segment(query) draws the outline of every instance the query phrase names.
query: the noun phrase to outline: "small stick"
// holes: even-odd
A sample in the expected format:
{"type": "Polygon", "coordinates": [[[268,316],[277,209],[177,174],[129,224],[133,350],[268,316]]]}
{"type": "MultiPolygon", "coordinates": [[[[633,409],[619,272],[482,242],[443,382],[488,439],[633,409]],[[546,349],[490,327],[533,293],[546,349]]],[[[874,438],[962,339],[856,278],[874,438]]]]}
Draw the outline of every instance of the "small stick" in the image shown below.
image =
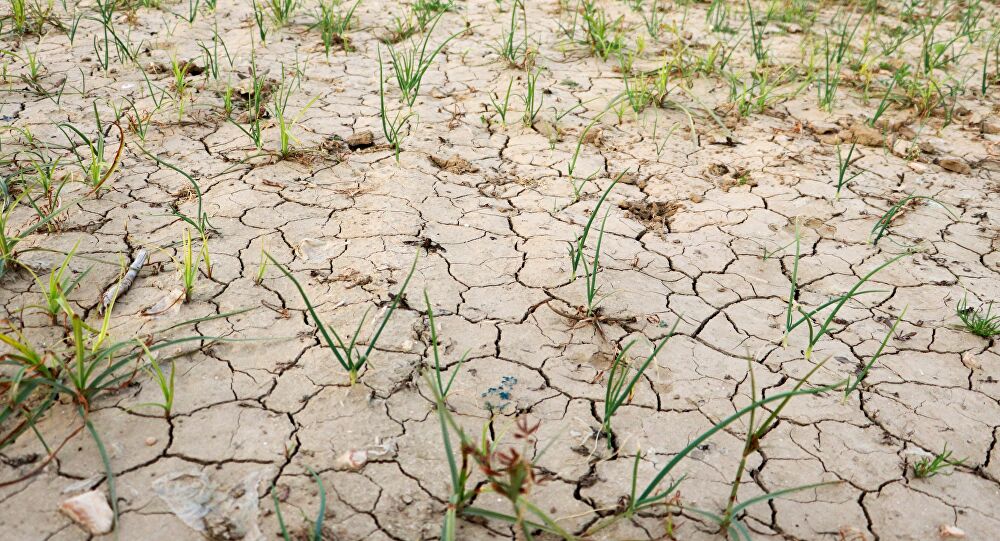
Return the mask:
{"type": "Polygon", "coordinates": [[[119,296],[128,291],[148,257],[148,252],[144,249],[139,249],[133,261],[125,274],[116,285],[108,288],[104,293],[102,297],[100,308],[102,312],[119,296]]]}

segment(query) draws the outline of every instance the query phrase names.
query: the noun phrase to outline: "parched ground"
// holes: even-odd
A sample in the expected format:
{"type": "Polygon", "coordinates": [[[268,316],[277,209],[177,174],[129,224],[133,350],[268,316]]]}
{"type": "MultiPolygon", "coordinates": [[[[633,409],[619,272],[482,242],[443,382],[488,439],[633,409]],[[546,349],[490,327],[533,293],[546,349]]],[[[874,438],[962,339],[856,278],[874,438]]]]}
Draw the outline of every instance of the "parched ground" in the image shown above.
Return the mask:
{"type": "MultiPolygon", "coordinates": [[[[772,2],[771,18],[757,27],[769,52],[757,66],[745,5],[731,4],[730,31],[711,31],[707,3],[661,2],[659,37],[649,36],[643,18],[655,9],[648,1],[639,12],[622,2],[598,2],[611,22],[621,16],[634,85],[666,76],[666,92],[637,114],[623,99],[623,68],[616,54],[603,61],[590,52],[580,6],[574,2],[528,2],[524,16],[510,2],[457,1],[434,28],[428,51],[455,33],[428,69],[405,129],[398,160],[382,132],[378,54],[384,60],[389,121],[402,107],[385,42],[410,6],[362,0],[348,34],[350,51],[336,43],[328,57],[312,24],[313,4],[301,5],[289,24],[272,27],[263,45],[248,1],[223,0],[189,24],[188,5],[119,6],[112,26],[136,49],[137,63],[121,61],[111,44],[107,69],[101,66],[103,30],[92,4],[54,7],[67,28],[81,14],[72,45],[67,31],[44,23],[41,34],[3,28],[2,169],[9,236],[38,222],[28,200],[41,192],[24,180],[38,155],[61,158],[55,180],[67,181],[53,206],[65,209],[21,242],[0,284],[6,332],[47,353],[48,364],[70,370],[76,341],[61,314],[54,321],[40,309],[49,274],[76,248],[66,274],[90,270],[68,295],[75,312],[99,331],[101,294],[140,248],[151,254],[131,289],[114,303],[107,343],[205,336],[155,353],[165,371],[175,364],[173,408],[167,416],[146,358],[119,368],[127,377],[84,402],[66,393],[15,440],[9,437],[41,398],[7,410],[0,423],[0,539],[83,539],[93,537],[58,509],[62,499],[92,489],[112,491],[89,420],[108,455],[120,517],[118,539],[280,539],[275,500],[297,536],[309,528],[320,502],[314,470],[326,492],[324,538],[398,540],[438,539],[450,488],[439,418],[425,376],[433,361],[425,292],[433,308],[446,377],[457,371],[447,405],[470,435],[498,441],[535,459],[538,481],[526,496],[581,539],[721,539],[717,526],[698,511],[724,510],[741,458],[748,419],[742,418],[699,446],[666,479],[686,476],[667,506],[593,531],[627,501],[636,452],[640,486],[702,432],[751,402],[751,369],[758,398],[790,390],[820,361],[809,386],[855,378],[906,309],[859,390],[794,397],[751,456],[740,480],[739,502],[786,488],[831,482],[748,507],[741,520],[755,539],[922,540],[948,537],[987,540],[1000,531],[1000,349],[960,325],[958,302],[977,308],[1000,298],[1000,88],[989,77],[982,93],[980,69],[993,73],[996,7],[975,2],[930,5],[908,14],[902,2],[878,2],[850,42],[832,112],[820,109],[816,88],[824,70],[823,38],[862,6],[828,2],[772,2]],[[297,290],[273,263],[256,283],[264,249],[297,277],[323,321],[349,335],[366,312],[363,343],[398,292],[416,256],[416,271],[357,383],[350,381],[316,329],[297,290]],[[948,62],[926,77],[905,76],[888,89],[901,66],[921,70],[919,35],[885,54],[880,47],[899,31],[948,12],[936,31],[947,42],[970,4],[979,33],[941,48],[948,62]],[[798,229],[801,249],[796,305],[809,310],[847,292],[868,272],[902,254],[861,288],[871,292],[849,300],[807,358],[809,331],[803,323],[783,342],[798,229]],[[612,448],[599,432],[611,360],[631,341],[630,358],[641,362],[676,322],[676,331],[613,419],[612,448]],[[244,132],[252,50],[270,108],[283,79],[292,123],[289,154],[281,156],[274,114],[264,114],[263,149],[259,151],[244,132]],[[211,268],[204,265],[185,303],[178,269],[184,232],[194,230],[172,212],[197,216],[194,186],[141,149],[192,175],[203,195],[211,268]],[[590,269],[602,218],[598,318],[586,318],[586,272],[573,279],[567,245],[580,235],[601,195],[620,176],[598,213],[584,259],[590,269]],[[60,122],[95,137],[94,104],[108,137],[104,160],[110,164],[125,132],[120,163],[96,195],[76,165],[80,138],[60,122]],[[526,27],[531,60],[514,67],[496,52],[514,8],[518,43],[526,27]],[[913,471],[920,462],[946,451],[961,462],[919,479],[913,471]],[[214,29],[232,61],[220,52],[219,78],[213,77],[199,44],[212,48],[214,29]],[[522,122],[528,74],[539,73],[533,125],[522,122]],[[873,226],[907,195],[934,197],[905,203],[874,245],[873,226]],[[844,158],[855,141],[849,178],[837,198],[838,145],[844,158]],[[516,419],[541,424],[524,445],[513,438],[516,419]],[[866,126],[887,90],[894,96],[875,127],[866,126]],[[181,95],[170,68],[188,64],[187,89],[181,95]],[[501,103],[513,79],[505,124],[489,98],[501,103]],[[144,139],[129,119],[150,114],[144,139]],[[233,121],[226,120],[224,95],[232,87],[233,121]],[[752,87],[741,107],[733,85],[752,87]],[[931,96],[930,108],[918,102],[921,87],[931,96]],[[32,78],[27,58],[43,63],[32,78]]],[[[460,518],[457,539],[515,539],[504,521],[460,518]]],[[[483,490],[475,505],[509,514],[511,505],[497,494],[483,490]]],[[[3,405],[13,404],[12,369],[3,366],[3,405]]],[[[424,32],[396,45],[400,51],[419,43],[424,32]]],[[[486,487],[478,470],[469,487],[486,487]]]]}

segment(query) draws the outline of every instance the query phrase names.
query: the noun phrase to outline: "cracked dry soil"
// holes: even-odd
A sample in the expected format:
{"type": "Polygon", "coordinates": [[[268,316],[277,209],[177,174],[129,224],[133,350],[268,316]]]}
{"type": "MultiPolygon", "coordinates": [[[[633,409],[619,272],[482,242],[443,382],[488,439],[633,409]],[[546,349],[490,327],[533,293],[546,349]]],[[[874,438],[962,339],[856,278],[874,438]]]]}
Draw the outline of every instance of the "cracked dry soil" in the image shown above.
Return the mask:
{"type": "MultiPolygon", "coordinates": [[[[2,278],[0,294],[8,322],[38,347],[62,353],[72,333],[37,310],[48,275],[75,246],[70,273],[91,269],[68,295],[75,311],[97,326],[100,295],[140,247],[151,255],[134,284],[114,305],[109,334],[121,340],[156,335],[177,322],[246,310],[195,324],[196,334],[222,338],[173,347],[157,355],[174,360],[176,396],[169,417],[147,403],[163,401],[160,389],[145,370],[89,403],[87,417],[102,438],[114,476],[121,539],[279,539],[275,499],[296,536],[308,529],[320,503],[316,473],[326,492],[325,539],[398,541],[438,538],[449,494],[449,477],[434,400],[422,376],[433,361],[424,291],[433,305],[446,375],[458,369],[448,407],[469,432],[508,442],[519,415],[540,424],[530,449],[543,480],[527,496],[578,536],[623,503],[636,454],[642,483],[694,438],[751,401],[750,366],[759,396],[790,390],[821,359],[811,384],[840,381],[871,359],[898,314],[907,311],[857,392],[795,397],[751,456],[740,482],[740,501],[789,487],[831,482],[750,506],[740,518],[755,539],[924,540],[952,536],[995,540],[1000,530],[1000,353],[995,342],[960,328],[955,305],[965,297],[973,307],[1000,298],[1000,139],[995,130],[1000,91],[962,93],[949,118],[894,105],[874,140],[861,124],[875,106],[855,88],[843,89],[831,114],[819,109],[813,87],[784,95],[753,115],[735,115],[726,78],[703,73],[672,87],[669,102],[619,117],[605,108],[624,89],[618,61],[598,59],[563,33],[576,11],[553,0],[529,2],[524,9],[543,107],[532,127],[519,121],[527,73],[502,60],[493,46],[511,19],[509,2],[460,1],[442,16],[431,43],[457,32],[426,72],[397,162],[381,133],[377,55],[402,4],[365,0],[357,7],[348,44],[326,56],[306,8],[258,44],[250,2],[223,1],[188,24],[182,3],[120,10],[114,26],[127,33],[152,84],[173,96],[172,58],[191,63],[183,113],[171,97],[152,117],[145,139],[127,129],[121,162],[97,196],[67,164],[62,203],[74,202],[51,229],[36,230],[18,247],[20,266],[2,278]],[[347,334],[366,311],[381,318],[418,253],[415,274],[359,380],[353,387],[314,327],[299,293],[273,264],[255,281],[264,248],[300,280],[324,322],[347,334]],[[296,112],[291,155],[278,158],[275,119],[265,118],[262,153],[222,111],[225,81],[237,88],[234,119],[245,124],[250,52],[271,86],[300,73],[287,110],[296,112]],[[807,330],[800,326],[782,346],[798,222],[801,236],[797,303],[816,308],[892,256],[907,254],[872,278],[868,294],[848,301],[807,360],[807,330]],[[574,316],[587,297],[584,278],[572,279],[566,245],[577,238],[604,190],[623,173],[598,215],[608,214],[601,249],[599,326],[574,316]],[[599,436],[607,371],[617,352],[633,339],[635,358],[644,357],[675,321],[678,328],[614,418],[614,450],[599,436]],[[181,302],[177,266],[185,224],[172,210],[195,216],[197,200],[187,179],[143,154],[142,148],[193,175],[210,221],[210,277],[203,266],[189,302],[181,302]],[[877,246],[870,230],[892,205],[910,194],[932,196],[955,215],[932,203],[906,205],[877,246]],[[851,170],[861,173],[836,197],[836,143],[858,141],[851,170]],[[916,478],[912,465],[946,448],[965,461],[932,478],[916,478]],[[215,28],[233,59],[214,80],[198,44],[211,43],[215,28]],[[567,168],[585,134],[574,169],[594,176],[576,201],[567,168]],[[506,126],[490,105],[514,79],[506,126]]],[[[63,30],[3,38],[2,49],[35,52],[44,62],[41,87],[68,86],[57,104],[15,77],[28,68],[12,59],[0,113],[13,129],[0,134],[7,157],[39,144],[70,161],[63,121],[94,133],[93,102],[106,120],[130,98],[136,114],[156,109],[142,71],[125,62],[102,68],[92,45],[104,30],[91,16],[81,19],[73,45],[63,30]]],[[[82,490],[111,488],[95,441],[82,427],[77,405],[64,397],[39,419],[30,431],[0,449],[0,539],[92,539],[58,509],[61,500],[82,490]]],[[[692,509],[718,512],[726,506],[748,426],[743,418],[696,448],[669,479],[685,475],[671,512],[642,513],[588,536],[593,539],[721,539],[715,524],[692,509]]],[[[655,70],[679,45],[702,57],[719,38],[706,24],[707,3],[664,3],[659,13],[680,31],[645,40],[636,69],[655,70]]],[[[802,64],[802,29],[769,22],[764,28],[774,66],[802,64]]],[[[519,536],[503,521],[461,518],[457,539],[513,539],[519,536]]],[[[643,19],[622,2],[601,2],[613,17],[623,16],[633,48],[643,19]]],[[[748,39],[735,45],[729,70],[746,73],[755,64],[748,39]]],[[[817,8],[816,36],[844,7],[835,1],[817,8]]],[[[509,513],[505,499],[483,490],[476,505],[509,513]]],[[[958,74],[983,62],[982,46],[950,67],[958,74]]],[[[899,3],[890,1],[877,16],[887,25],[899,23],[899,3]]],[[[9,220],[23,230],[36,216],[22,204],[9,220]]],[[[120,139],[108,121],[109,159],[120,139]]],[[[389,86],[386,99],[398,104],[398,88],[389,86]]]]}

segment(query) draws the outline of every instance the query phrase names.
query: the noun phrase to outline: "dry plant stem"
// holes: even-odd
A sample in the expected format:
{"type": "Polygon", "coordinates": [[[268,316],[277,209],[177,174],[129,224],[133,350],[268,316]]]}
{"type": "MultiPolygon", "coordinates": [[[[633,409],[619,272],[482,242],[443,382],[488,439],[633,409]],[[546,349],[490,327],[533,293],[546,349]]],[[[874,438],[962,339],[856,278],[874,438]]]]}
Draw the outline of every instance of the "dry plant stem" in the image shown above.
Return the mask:
{"type": "Polygon", "coordinates": [[[113,303],[112,302],[128,291],[144,265],[148,257],[148,252],[144,249],[139,249],[136,253],[132,262],[125,273],[116,285],[106,290],[102,296],[100,306],[101,312],[113,303]]]}

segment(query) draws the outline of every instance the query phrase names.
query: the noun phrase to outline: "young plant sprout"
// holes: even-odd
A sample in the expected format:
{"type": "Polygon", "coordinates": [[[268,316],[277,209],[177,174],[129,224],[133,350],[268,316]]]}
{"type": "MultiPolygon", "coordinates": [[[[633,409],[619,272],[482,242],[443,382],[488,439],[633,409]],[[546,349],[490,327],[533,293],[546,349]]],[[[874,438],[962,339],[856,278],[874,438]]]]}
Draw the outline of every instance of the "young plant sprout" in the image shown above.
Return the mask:
{"type": "Polygon", "coordinates": [[[327,346],[343,369],[348,373],[351,387],[357,382],[360,372],[365,366],[375,349],[377,342],[405,292],[407,286],[415,271],[418,258],[415,259],[399,291],[393,298],[381,321],[378,325],[373,335],[369,338],[367,347],[362,350],[362,345],[358,341],[369,311],[367,309],[351,335],[347,335],[348,341],[344,341],[335,329],[323,323],[304,289],[299,282],[289,270],[274,259],[271,255],[267,254],[268,259],[277,268],[291,281],[303,299],[313,323],[327,346]]]}
{"type": "Polygon", "coordinates": [[[315,519],[312,520],[312,527],[304,532],[304,534],[293,536],[289,531],[286,525],[280,506],[277,487],[271,487],[271,495],[277,520],[283,541],[291,541],[294,539],[304,539],[307,541],[322,541],[325,539],[323,526],[327,511],[327,498],[325,488],[319,476],[313,469],[306,467],[306,469],[312,477],[317,488],[319,499],[319,507],[315,519]]]}
{"type": "MultiPolygon", "coordinates": [[[[429,50],[429,41],[435,28],[443,13],[435,17],[421,42],[406,50],[399,51],[391,44],[387,45],[395,78],[402,95],[403,101],[407,106],[412,107],[418,95],[423,78],[436,56],[448,43],[462,32],[451,35],[439,44],[436,48],[429,50]]],[[[381,59],[380,61],[380,77],[381,75],[381,59]]]]}
{"type": "Polygon", "coordinates": [[[602,432],[607,440],[608,449],[613,448],[614,438],[611,424],[614,415],[621,406],[632,399],[635,392],[635,388],[643,374],[669,340],[673,335],[680,321],[679,318],[670,329],[666,336],[657,344],[647,358],[635,367],[631,366],[628,355],[629,349],[635,344],[635,340],[630,341],[615,357],[607,374],[606,388],[605,393],[602,432]]]}
{"type": "Polygon", "coordinates": [[[872,279],[877,273],[902,258],[910,255],[907,251],[894,257],[877,266],[854,284],[847,293],[834,297],[811,310],[807,311],[800,305],[797,298],[798,290],[798,272],[801,247],[800,225],[796,221],[795,232],[795,244],[796,248],[792,264],[791,287],[786,307],[786,321],[783,345],[787,345],[790,332],[803,324],[807,325],[809,340],[804,352],[806,360],[810,359],[815,346],[824,336],[830,332],[839,312],[847,302],[859,296],[879,292],[879,290],[861,290],[862,286],[872,279]],[[826,308],[831,308],[827,316],[819,322],[813,320],[826,308]],[[800,317],[796,320],[792,313],[798,313],[800,317]]]}
{"type": "Polygon", "coordinates": [[[117,122],[113,124],[118,130],[119,134],[118,147],[111,161],[107,163],[106,158],[108,143],[107,134],[103,128],[96,102],[93,102],[93,111],[96,124],[96,136],[92,139],[81,130],[69,123],[60,123],[58,126],[70,142],[73,153],[77,157],[79,166],[91,187],[93,193],[97,194],[101,188],[115,171],[121,158],[125,143],[124,132],[117,122]],[[81,156],[66,129],[76,135],[82,140],[88,156],[81,156]]]}
{"type": "Polygon", "coordinates": [[[329,57],[332,49],[335,45],[341,45],[345,51],[350,51],[350,45],[346,34],[351,28],[351,23],[354,13],[363,0],[357,0],[343,14],[339,8],[339,2],[335,0],[320,0],[315,16],[315,21],[311,27],[319,29],[326,56],[329,57]]]}
{"type": "Polygon", "coordinates": [[[405,136],[404,131],[410,118],[415,113],[397,111],[394,117],[390,120],[388,111],[385,100],[385,92],[383,66],[380,52],[378,53],[379,67],[379,87],[380,109],[380,117],[384,135],[388,143],[393,149],[396,162],[399,163],[399,155],[401,150],[402,142],[405,136]]]}
{"type": "Polygon", "coordinates": [[[952,459],[953,452],[949,451],[946,443],[942,451],[931,458],[922,458],[913,464],[913,473],[916,478],[923,479],[933,477],[943,472],[949,467],[955,467],[963,465],[966,459],[952,459]]]}
{"type": "Polygon", "coordinates": [[[837,183],[835,195],[835,200],[839,200],[840,195],[842,188],[856,178],[861,175],[860,171],[856,172],[852,175],[848,175],[848,169],[852,163],[852,158],[856,147],[856,143],[852,143],[846,157],[842,155],[840,144],[836,148],[836,154],[838,163],[837,176],[837,183]]]}
{"type": "Polygon", "coordinates": [[[577,271],[582,261],[584,250],[591,228],[601,206],[614,187],[625,174],[627,170],[618,175],[611,183],[598,200],[580,236],[573,242],[568,243],[568,249],[571,262],[572,278],[575,279],[577,271]]]}

